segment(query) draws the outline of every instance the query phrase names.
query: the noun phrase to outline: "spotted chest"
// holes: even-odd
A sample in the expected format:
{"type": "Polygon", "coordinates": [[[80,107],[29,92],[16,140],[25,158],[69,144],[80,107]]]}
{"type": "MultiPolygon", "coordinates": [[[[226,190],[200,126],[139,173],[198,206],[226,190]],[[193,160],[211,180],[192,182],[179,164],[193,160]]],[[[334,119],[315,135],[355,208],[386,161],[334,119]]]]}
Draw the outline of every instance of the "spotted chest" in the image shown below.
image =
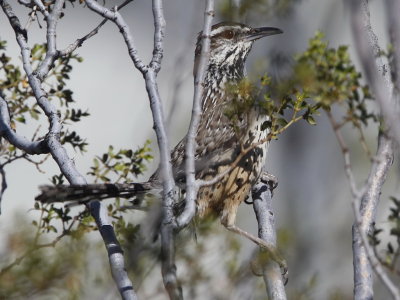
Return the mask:
{"type": "MultiPolygon", "coordinates": [[[[220,217],[223,224],[232,224],[235,220],[237,208],[249,195],[252,186],[258,178],[265,163],[267,148],[267,143],[257,144],[266,138],[268,132],[261,130],[264,122],[269,118],[260,113],[256,104],[250,106],[244,111],[238,114],[234,124],[225,112],[235,103],[245,101],[240,94],[234,95],[227,93],[226,84],[239,84],[244,77],[244,69],[228,69],[214,73],[211,66],[205,80],[207,87],[204,91],[202,102],[202,113],[196,137],[196,151],[195,155],[196,179],[206,180],[212,180],[221,173],[227,173],[216,183],[209,186],[204,186],[200,188],[197,199],[197,216],[202,217],[212,214],[220,217]],[[247,148],[252,148],[243,154],[242,150],[247,148]]],[[[183,139],[175,148],[172,154],[172,163],[174,167],[176,181],[184,187],[185,176],[184,167],[184,155],[186,139],[183,139]]]]}
{"type": "Polygon", "coordinates": [[[257,114],[251,121],[246,131],[242,138],[232,145],[231,151],[221,151],[216,159],[218,162],[214,167],[213,173],[208,170],[208,174],[198,174],[205,180],[212,180],[216,175],[225,172],[227,169],[231,169],[220,181],[213,185],[203,187],[199,190],[198,199],[198,216],[203,217],[212,214],[220,216],[221,222],[225,225],[230,225],[234,224],[238,207],[249,195],[252,187],[260,175],[266,159],[268,145],[267,141],[254,147],[255,144],[265,141],[268,133],[266,130],[262,131],[261,127],[268,117],[257,114]],[[243,145],[244,149],[252,148],[244,156],[239,145],[243,145]],[[233,167],[234,161],[238,163],[233,167]],[[242,157],[238,162],[238,156],[242,157]]]}

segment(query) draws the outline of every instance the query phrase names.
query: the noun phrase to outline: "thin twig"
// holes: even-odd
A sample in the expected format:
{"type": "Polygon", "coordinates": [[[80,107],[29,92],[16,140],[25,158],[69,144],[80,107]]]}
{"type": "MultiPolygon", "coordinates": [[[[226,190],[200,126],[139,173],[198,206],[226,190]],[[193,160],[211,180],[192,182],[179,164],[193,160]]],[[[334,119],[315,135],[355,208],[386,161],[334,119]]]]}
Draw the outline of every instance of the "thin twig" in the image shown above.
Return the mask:
{"type": "Polygon", "coordinates": [[[36,234],[34,243],[33,244],[29,250],[28,250],[23,254],[17,258],[11,263],[5,267],[0,270],[0,277],[13,267],[20,264],[26,257],[30,255],[34,252],[44,248],[53,247],[55,247],[60,240],[65,236],[69,234],[72,227],[75,223],[75,219],[71,222],[70,226],[54,239],[52,242],[40,244],[37,244],[37,239],[39,235],[39,233],[40,227],[38,226],[37,234],[36,234]]]}
{"type": "Polygon", "coordinates": [[[337,124],[331,112],[330,111],[326,111],[326,113],[334,131],[337,140],[341,149],[343,155],[345,172],[350,185],[350,189],[353,197],[354,198],[360,199],[365,191],[359,191],[354,175],[352,171],[352,167],[350,157],[349,149],[341,133],[339,124],[337,124]]]}
{"type": "Polygon", "coordinates": [[[93,0],[84,1],[90,9],[95,12],[107,19],[115,23],[118,27],[120,31],[124,38],[130,56],[136,68],[144,74],[147,70],[148,66],[145,65],[139,57],[135,43],[132,35],[131,34],[130,29],[119,12],[110,10],[93,0]]]}
{"type": "MultiPolygon", "coordinates": [[[[104,18],[95,28],[84,36],[78,39],[63,50],[59,50],[59,55],[62,57],[70,54],[78,48],[82,46],[85,41],[86,41],[98,33],[101,27],[109,20],[108,18],[104,18]]],[[[116,10],[118,11],[128,4],[134,1],[135,0],[125,0],[121,5],[117,6],[116,10]]]]}
{"type": "Polygon", "coordinates": [[[211,26],[214,15],[214,0],[207,0],[204,16],[204,23],[202,35],[201,51],[199,61],[194,80],[194,90],[193,105],[190,125],[186,136],[185,155],[186,192],[185,203],[185,207],[182,213],[178,217],[176,221],[179,228],[186,226],[192,219],[196,210],[195,200],[196,202],[199,187],[195,177],[195,164],[196,142],[196,138],[201,115],[201,100],[204,88],[204,81],[210,54],[210,42],[211,26]]]}
{"type": "Polygon", "coordinates": [[[36,13],[37,15],[37,6],[33,6],[32,11],[29,15],[28,21],[27,22],[24,28],[24,30],[28,30],[30,26],[37,16],[36,13]]]}
{"type": "Polygon", "coordinates": [[[23,158],[34,165],[36,166],[37,171],[43,174],[47,173],[39,167],[51,156],[48,153],[42,160],[38,161],[36,161],[27,156],[24,156],[23,158]]]}

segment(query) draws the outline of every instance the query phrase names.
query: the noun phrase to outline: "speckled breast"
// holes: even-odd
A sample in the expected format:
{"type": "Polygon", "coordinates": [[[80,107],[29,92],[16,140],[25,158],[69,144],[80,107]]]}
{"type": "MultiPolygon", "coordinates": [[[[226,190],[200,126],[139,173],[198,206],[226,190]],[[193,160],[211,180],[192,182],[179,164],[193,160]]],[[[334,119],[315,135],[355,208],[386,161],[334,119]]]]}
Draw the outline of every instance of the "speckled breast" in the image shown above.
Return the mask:
{"type": "MultiPolygon", "coordinates": [[[[268,132],[267,130],[261,130],[262,124],[269,119],[267,116],[254,112],[252,120],[245,133],[234,147],[237,149],[225,153],[225,158],[222,154],[219,158],[221,162],[226,162],[220,164],[216,173],[219,174],[226,172],[227,169],[231,169],[222,179],[215,184],[203,187],[199,190],[198,201],[198,214],[201,218],[210,214],[219,215],[223,224],[233,224],[238,206],[249,196],[251,188],[259,177],[265,163],[268,145],[266,139],[268,132]],[[240,145],[243,145],[242,151],[240,145]]],[[[207,175],[203,180],[210,180],[215,177],[212,175],[207,175]]]]}

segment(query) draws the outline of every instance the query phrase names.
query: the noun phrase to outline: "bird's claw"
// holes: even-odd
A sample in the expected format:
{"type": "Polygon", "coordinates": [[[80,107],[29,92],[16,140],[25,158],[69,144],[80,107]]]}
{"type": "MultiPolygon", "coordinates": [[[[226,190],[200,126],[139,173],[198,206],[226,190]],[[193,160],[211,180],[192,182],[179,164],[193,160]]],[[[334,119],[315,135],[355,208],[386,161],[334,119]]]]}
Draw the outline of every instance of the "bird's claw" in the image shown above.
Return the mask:
{"type": "Polygon", "coordinates": [[[267,172],[263,172],[260,179],[263,183],[268,185],[270,190],[272,195],[274,189],[278,186],[278,180],[276,176],[272,174],[267,172]]]}
{"type": "Polygon", "coordinates": [[[289,272],[287,264],[285,260],[282,260],[281,264],[280,262],[279,265],[281,270],[281,274],[284,286],[285,285],[288,283],[289,279],[289,272]]]}
{"type": "Polygon", "coordinates": [[[252,260],[251,259],[250,266],[252,271],[255,276],[263,276],[263,270],[269,262],[275,262],[280,268],[282,279],[283,284],[285,285],[287,284],[289,279],[289,275],[288,268],[286,260],[279,256],[280,255],[274,251],[276,250],[272,250],[267,256],[262,256],[264,255],[259,256],[252,260]]]}

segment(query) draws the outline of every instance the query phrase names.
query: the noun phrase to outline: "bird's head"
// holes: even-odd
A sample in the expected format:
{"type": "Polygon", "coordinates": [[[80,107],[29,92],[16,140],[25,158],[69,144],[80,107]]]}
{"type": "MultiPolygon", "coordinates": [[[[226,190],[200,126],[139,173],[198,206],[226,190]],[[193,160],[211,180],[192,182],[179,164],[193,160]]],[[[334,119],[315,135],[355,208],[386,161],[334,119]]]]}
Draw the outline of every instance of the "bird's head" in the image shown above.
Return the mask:
{"type": "MultiPolygon", "coordinates": [[[[283,31],[277,28],[271,27],[267,27],[253,28],[244,24],[232,22],[222,22],[212,26],[210,36],[210,53],[209,66],[221,69],[244,69],[244,64],[248,54],[255,40],[268,36],[282,33],[283,31]]],[[[203,35],[200,31],[197,41],[195,55],[195,63],[194,72],[196,71],[201,51],[201,44],[203,35]]]]}

